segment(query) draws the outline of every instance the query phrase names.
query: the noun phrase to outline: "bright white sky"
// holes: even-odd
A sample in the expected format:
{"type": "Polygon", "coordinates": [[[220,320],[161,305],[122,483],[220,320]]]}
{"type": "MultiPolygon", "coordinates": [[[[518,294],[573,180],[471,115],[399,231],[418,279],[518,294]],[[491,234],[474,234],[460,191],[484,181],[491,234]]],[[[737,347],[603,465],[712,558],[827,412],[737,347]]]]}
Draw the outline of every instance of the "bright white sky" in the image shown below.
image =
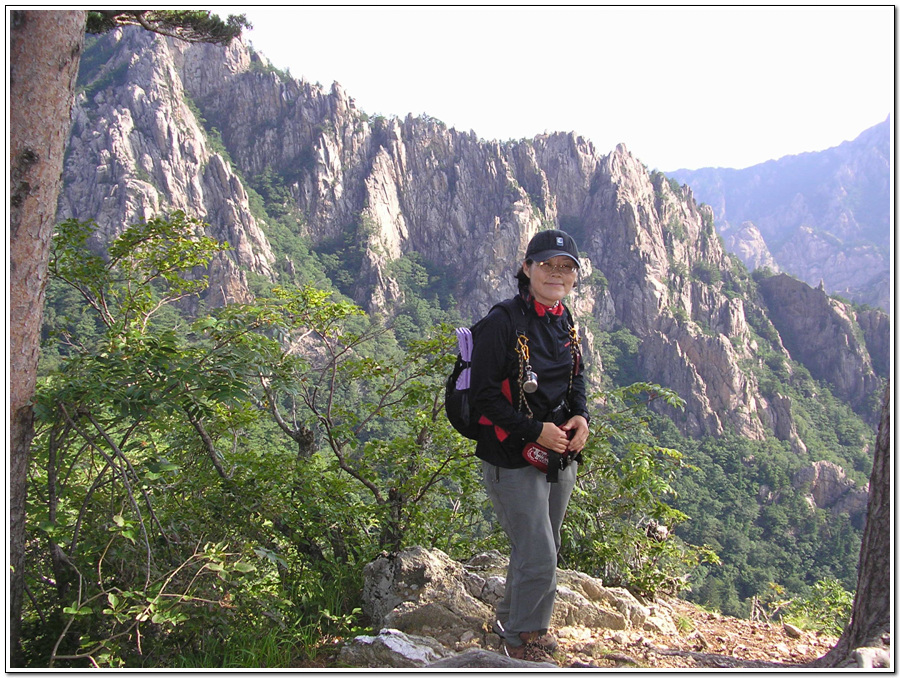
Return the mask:
{"type": "Polygon", "coordinates": [[[893,115],[895,93],[894,6],[869,7],[831,6],[758,7],[446,6],[414,6],[222,7],[210,8],[221,15],[244,13],[255,28],[244,33],[256,50],[293,76],[330,88],[334,80],[370,115],[400,116],[426,114],[462,131],[473,130],[481,139],[517,139],[547,132],[575,132],[591,140],[599,154],[606,154],[620,142],[651,169],[718,167],[741,168],[788,155],[834,147],[893,115]]]}

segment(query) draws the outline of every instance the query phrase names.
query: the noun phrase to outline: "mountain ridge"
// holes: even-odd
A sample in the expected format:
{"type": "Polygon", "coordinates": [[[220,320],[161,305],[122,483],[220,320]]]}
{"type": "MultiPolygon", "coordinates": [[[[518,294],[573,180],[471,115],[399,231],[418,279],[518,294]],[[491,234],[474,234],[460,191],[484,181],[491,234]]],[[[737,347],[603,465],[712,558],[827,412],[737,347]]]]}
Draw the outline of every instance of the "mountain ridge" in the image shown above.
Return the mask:
{"type": "Polygon", "coordinates": [[[789,273],[813,286],[823,283],[826,290],[855,302],[889,310],[890,306],[890,191],[891,123],[889,115],[886,120],[860,133],[856,138],[829,149],[786,156],[742,169],[708,168],[667,172],[668,176],[691,185],[698,199],[713,206],[718,227],[730,250],[735,251],[750,269],[762,266],[789,273]]]}

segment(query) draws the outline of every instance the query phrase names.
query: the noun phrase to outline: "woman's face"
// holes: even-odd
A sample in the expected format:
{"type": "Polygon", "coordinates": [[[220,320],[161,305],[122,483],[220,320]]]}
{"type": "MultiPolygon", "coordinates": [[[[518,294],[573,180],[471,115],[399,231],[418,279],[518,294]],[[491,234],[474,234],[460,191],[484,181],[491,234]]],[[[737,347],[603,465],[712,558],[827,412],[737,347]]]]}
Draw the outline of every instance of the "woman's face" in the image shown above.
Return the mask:
{"type": "Polygon", "coordinates": [[[566,297],[571,291],[577,277],[577,266],[571,258],[560,255],[541,263],[535,262],[523,264],[523,270],[530,280],[530,289],[531,293],[537,301],[547,306],[552,306],[566,297]]]}

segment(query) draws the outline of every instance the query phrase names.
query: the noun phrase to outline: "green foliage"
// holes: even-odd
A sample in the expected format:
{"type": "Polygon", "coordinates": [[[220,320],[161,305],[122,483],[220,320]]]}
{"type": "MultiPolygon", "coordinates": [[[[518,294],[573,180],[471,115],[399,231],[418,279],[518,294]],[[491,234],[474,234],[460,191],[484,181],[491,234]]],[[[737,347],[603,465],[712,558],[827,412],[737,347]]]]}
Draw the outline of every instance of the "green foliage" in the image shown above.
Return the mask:
{"type": "Polygon", "coordinates": [[[605,386],[614,387],[623,387],[641,380],[638,363],[640,340],[626,328],[622,327],[614,331],[598,333],[596,342],[603,367],[603,380],[605,386]]]}
{"type": "Polygon", "coordinates": [[[366,251],[370,244],[370,239],[374,231],[374,225],[363,216],[357,222],[348,225],[341,237],[320,245],[317,249],[317,253],[328,276],[341,292],[352,298],[359,281],[359,277],[363,269],[366,251]]]}
{"type": "Polygon", "coordinates": [[[358,625],[361,568],[382,549],[395,550],[414,544],[434,545],[459,558],[492,538],[471,450],[443,418],[441,379],[452,361],[450,327],[408,342],[402,352],[387,332],[352,305],[315,288],[274,287],[252,304],[233,304],[186,323],[171,305],[202,293],[206,283],[199,271],[223,246],[200,235],[201,225],[179,214],[129,226],[101,258],[88,247],[94,225],[71,221],[60,226],[53,248],[51,299],[56,336],[68,339],[46,364],[34,407],[38,420],[28,506],[29,553],[26,577],[33,595],[26,609],[26,651],[33,666],[180,666],[249,642],[252,653],[217,661],[283,664],[288,654],[312,655],[324,637],[349,633],[358,625]],[[80,301],[77,314],[58,312],[72,296],[80,301]],[[82,338],[78,325],[92,315],[97,319],[82,338]],[[271,636],[272,624],[295,633],[271,636]]]}
{"type": "Polygon", "coordinates": [[[774,276],[776,273],[766,266],[755,268],[751,275],[753,279],[757,282],[774,276]]]}
{"type": "Polygon", "coordinates": [[[873,430],[855,414],[850,406],[836,398],[824,383],[815,381],[802,366],[791,363],[791,377],[782,387],[782,393],[793,398],[792,410],[799,434],[810,449],[815,450],[816,458],[832,462],[842,467],[858,486],[864,486],[868,481],[872,467],[871,441],[875,438],[873,430]]]}
{"type": "Polygon", "coordinates": [[[268,216],[278,219],[285,217],[296,209],[296,204],[287,182],[278,174],[273,171],[271,167],[267,167],[265,171],[251,179],[250,183],[253,188],[263,199],[268,216]]]}
{"type": "Polygon", "coordinates": [[[794,486],[793,479],[797,472],[811,461],[791,450],[787,443],[775,440],[755,441],[736,436],[713,439],[691,440],[676,432],[672,426],[655,419],[653,428],[666,444],[679,446],[687,463],[671,483],[677,493],[672,506],[692,517],[679,525],[675,533],[690,544],[706,544],[721,557],[721,565],[704,565],[693,574],[693,585],[686,598],[734,616],[749,616],[751,599],[765,595],[770,582],[779,580],[791,596],[801,596],[816,580],[834,578],[850,590],[855,584],[855,568],[860,546],[860,526],[853,526],[847,515],[832,516],[821,510],[811,510],[805,496],[806,488],[794,486]]]}
{"type": "Polygon", "coordinates": [[[93,10],[88,12],[85,29],[89,33],[105,33],[119,26],[130,25],[140,26],[151,31],[190,42],[201,43],[228,44],[234,38],[240,35],[244,28],[252,28],[244,15],[231,15],[224,21],[216,15],[204,10],[93,10]]]}
{"type": "Polygon", "coordinates": [[[728,254],[728,264],[722,272],[723,284],[720,292],[730,299],[737,299],[752,300],[757,298],[756,284],[745,264],[734,254],[728,254]]]}
{"type": "Polygon", "coordinates": [[[674,215],[667,224],[667,229],[674,239],[681,242],[685,242],[687,238],[687,232],[681,219],[674,215]]]}
{"type": "Polygon", "coordinates": [[[277,68],[266,59],[265,61],[259,57],[256,51],[251,46],[250,52],[253,57],[250,61],[250,71],[267,74],[275,74],[283,83],[291,82],[293,79],[289,68],[284,70],[277,68]]]}
{"type": "Polygon", "coordinates": [[[153,320],[166,305],[203,290],[206,280],[192,272],[224,248],[200,234],[201,225],[176,212],[170,219],[155,219],[129,227],[109,246],[106,258],[93,254],[87,244],[93,225],[71,221],[61,225],[54,241],[50,271],[57,282],[78,293],[104,329],[89,342],[73,341],[59,366],[39,383],[35,405],[37,421],[27,521],[32,545],[26,558],[34,608],[26,612],[25,627],[40,630],[30,635],[26,650],[36,665],[106,666],[140,663],[141,647],[155,647],[206,627],[230,608],[229,597],[242,590],[243,579],[257,570],[252,552],[228,550],[228,531],[214,522],[196,530],[196,491],[216,486],[195,454],[204,448],[197,442],[185,445],[190,423],[200,434],[204,413],[231,408],[237,419],[250,385],[238,375],[223,369],[214,352],[185,346],[172,327],[157,327],[153,320]],[[186,480],[201,482],[186,494],[181,491],[186,480]]]}
{"type": "Polygon", "coordinates": [[[599,577],[608,585],[623,586],[642,597],[653,598],[659,594],[676,594],[688,588],[690,575],[700,562],[719,562],[712,549],[694,547],[673,536],[671,531],[689,517],[664,501],[669,496],[674,496],[673,479],[684,461],[681,452],[660,446],[649,429],[647,405],[655,399],[663,399],[669,406],[680,407],[683,403],[674,392],[650,384],[636,383],[603,394],[604,406],[590,424],[594,432],[584,453],[584,461],[563,528],[564,539],[563,552],[570,566],[599,577]]]}
{"type": "MultiPolygon", "coordinates": [[[[808,370],[779,350],[767,349],[763,339],[759,341],[761,361],[748,367],[758,380],[761,393],[768,398],[776,395],[790,397],[791,411],[799,435],[806,445],[815,455],[814,461],[821,460],[830,461],[842,467],[859,487],[865,485],[871,472],[871,447],[874,431],[850,406],[833,395],[828,385],[813,379],[808,370]]],[[[767,319],[750,304],[748,315],[749,324],[760,337],[777,336],[777,332],[767,319]]]]}
{"type": "Polygon", "coordinates": [[[802,629],[839,637],[849,621],[853,602],[853,594],[843,588],[838,580],[827,578],[816,582],[808,596],[792,600],[787,604],[782,617],[786,621],[802,629]]]}
{"type": "Polygon", "coordinates": [[[426,262],[416,253],[400,257],[391,262],[387,268],[387,273],[397,281],[405,301],[398,307],[393,323],[393,331],[400,345],[406,345],[421,334],[421,328],[434,326],[446,322],[455,322],[460,319],[442,310],[453,305],[449,282],[450,278],[446,272],[426,262]]]}
{"type": "MultiPolygon", "coordinates": [[[[274,268],[280,282],[302,287],[310,285],[323,289],[330,289],[332,285],[320,260],[311,249],[307,238],[301,235],[305,228],[305,219],[296,204],[288,179],[269,168],[250,179],[247,190],[251,212],[261,225],[276,257],[274,268]]],[[[250,279],[251,291],[258,294],[266,295],[271,285],[268,281],[250,279]]]]}
{"type": "Polygon", "coordinates": [[[696,260],[691,269],[691,277],[696,280],[708,285],[716,285],[720,283],[722,279],[722,274],[720,270],[708,262],[701,260],[696,260]]]}
{"type": "Polygon", "coordinates": [[[606,291],[608,288],[608,281],[603,273],[598,268],[594,268],[589,276],[580,281],[580,285],[588,286],[599,295],[606,291]]]}
{"type": "Polygon", "coordinates": [[[680,306],[670,306],[668,309],[672,316],[682,324],[688,324],[691,320],[690,315],[686,309],[680,306]]]}
{"type": "Polygon", "coordinates": [[[714,214],[712,208],[707,205],[701,205],[700,211],[702,224],[701,235],[704,239],[717,237],[714,220],[714,214]]]}
{"type": "Polygon", "coordinates": [[[145,328],[151,317],[166,305],[205,289],[207,282],[204,275],[187,276],[183,273],[208,265],[214,255],[228,248],[226,244],[217,242],[202,234],[203,224],[177,210],[168,218],[159,217],[130,226],[109,247],[105,257],[93,252],[88,245],[88,239],[96,227],[93,222],[81,222],[71,219],[60,224],[54,239],[49,267],[52,276],[77,291],[97,314],[105,326],[123,331],[132,328],[145,328]]]}
{"type": "Polygon", "coordinates": [[[86,36],[83,54],[80,62],[76,90],[80,93],[84,93],[87,100],[91,100],[95,92],[120,85],[126,82],[129,64],[126,60],[115,68],[103,69],[116,53],[115,46],[111,41],[101,40],[91,36],[86,36]]]}

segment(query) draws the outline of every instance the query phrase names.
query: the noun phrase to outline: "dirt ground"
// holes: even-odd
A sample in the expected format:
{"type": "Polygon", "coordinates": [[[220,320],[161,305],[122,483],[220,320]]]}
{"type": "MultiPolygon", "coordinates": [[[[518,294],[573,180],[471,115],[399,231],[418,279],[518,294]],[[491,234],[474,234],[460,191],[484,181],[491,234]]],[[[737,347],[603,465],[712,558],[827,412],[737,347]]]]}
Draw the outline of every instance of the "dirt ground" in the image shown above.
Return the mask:
{"type": "MultiPolygon", "coordinates": [[[[681,600],[667,600],[679,629],[678,634],[656,634],[638,630],[596,632],[584,627],[567,627],[555,630],[559,641],[559,649],[554,657],[560,667],[576,669],[706,669],[782,669],[799,668],[827,653],[839,639],[803,631],[796,637],[788,633],[780,622],[767,623],[735,618],[709,612],[681,600]]],[[[316,660],[296,664],[293,668],[324,669],[335,667],[337,641],[331,651],[324,650],[316,660]]],[[[491,651],[498,651],[497,647],[490,646],[491,651]]]]}
{"type": "Polygon", "coordinates": [[[594,634],[587,628],[566,628],[558,630],[560,648],[556,657],[562,667],[639,668],[683,669],[688,668],[722,669],[737,668],[784,668],[799,667],[827,653],[838,639],[802,631],[798,637],[791,637],[780,622],[767,623],[734,618],[708,612],[690,604],[678,600],[669,602],[679,622],[680,635],[656,635],[637,630],[594,634]]]}

